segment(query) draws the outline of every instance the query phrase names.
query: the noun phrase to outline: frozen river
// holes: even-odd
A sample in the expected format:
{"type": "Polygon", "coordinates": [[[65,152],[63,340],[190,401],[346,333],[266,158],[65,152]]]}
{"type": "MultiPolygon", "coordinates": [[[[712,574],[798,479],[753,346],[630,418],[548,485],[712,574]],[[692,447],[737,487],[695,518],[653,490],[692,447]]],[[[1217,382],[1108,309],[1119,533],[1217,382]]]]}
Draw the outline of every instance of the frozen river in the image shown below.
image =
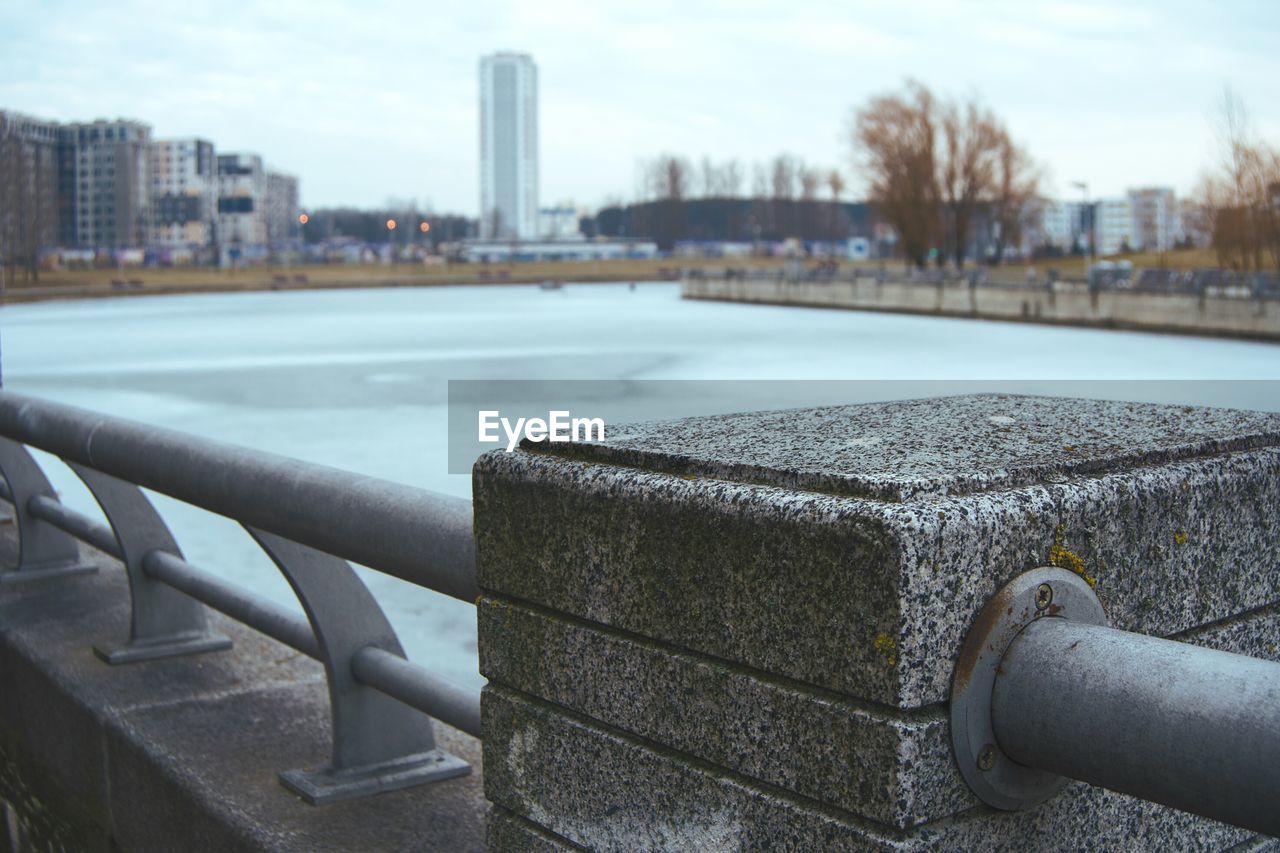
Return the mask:
{"type": "MultiPolygon", "coordinates": [[[[883,314],[681,301],[677,285],[582,285],[549,292],[530,286],[264,293],[115,299],[11,306],[0,308],[0,339],[4,384],[9,389],[467,497],[469,478],[447,473],[445,440],[447,379],[874,379],[963,380],[975,388],[1001,380],[1022,380],[1019,390],[1055,392],[1054,380],[1076,380],[1076,392],[1279,409],[1280,400],[1267,384],[1221,381],[1280,379],[1280,345],[1222,340],[883,314]],[[1103,385],[1102,380],[1215,380],[1197,384],[1103,385]]],[[[476,684],[474,608],[375,574],[369,582],[400,632],[411,657],[460,682],[476,684]]],[[[291,591],[270,564],[234,524],[163,499],[160,502],[189,560],[292,605],[291,591]]],[[[92,512],[92,501],[68,471],[46,465],[68,504],[92,512]]]]}

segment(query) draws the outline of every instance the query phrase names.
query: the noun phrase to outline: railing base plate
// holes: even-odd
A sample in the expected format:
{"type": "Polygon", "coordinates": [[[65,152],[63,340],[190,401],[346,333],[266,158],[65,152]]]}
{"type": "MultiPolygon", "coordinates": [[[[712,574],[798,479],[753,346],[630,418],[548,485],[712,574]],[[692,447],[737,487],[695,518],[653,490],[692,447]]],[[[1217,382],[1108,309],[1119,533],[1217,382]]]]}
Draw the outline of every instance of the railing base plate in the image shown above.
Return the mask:
{"type": "Polygon", "coordinates": [[[1056,795],[1070,781],[1066,777],[1018,764],[1000,749],[991,718],[991,699],[996,676],[1008,646],[1032,620],[1062,618],[1105,626],[1108,617],[1094,591],[1077,573],[1048,565],[1028,571],[1007,582],[984,607],[968,630],[953,676],[950,704],[950,724],[953,753],[962,776],[973,792],[986,804],[1005,810],[1027,809],[1056,795]]]}
{"type": "Polygon", "coordinates": [[[96,565],[77,561],[68,563],[58,563],[42,565],[26,568],[9,569],[0,571],[0,585],[96,573],[99,569],[96,565]]]}
{"type": "Polygon", "coordinates": [[[440,749],[434,750],[370,766],[335,771],[329,766],[313,771],[291,770],[279,774],[280,783],[312,805],[323,805],[333,802],[376,794],[444,780],[469,774],[471,769],[466,761],[440,749]]]}
{"type": "Polygon", "coordinates": [[[232,639],[220,634],[209,633],[193,636],[184,636],[175,638],[125,643],[100,643],[93,646],[94,654],[109,665],[118,665],[150,660],[226,650],[232,647],[232,639]]]}

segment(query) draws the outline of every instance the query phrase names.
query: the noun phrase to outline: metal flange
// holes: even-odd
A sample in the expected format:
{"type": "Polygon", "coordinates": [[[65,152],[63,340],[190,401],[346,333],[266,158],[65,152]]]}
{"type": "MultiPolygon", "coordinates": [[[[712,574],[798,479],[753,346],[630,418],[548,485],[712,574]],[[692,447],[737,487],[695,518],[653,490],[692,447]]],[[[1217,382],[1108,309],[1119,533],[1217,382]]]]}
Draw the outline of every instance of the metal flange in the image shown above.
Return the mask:
{"type": "Polygon", "coordinates": [[[993,730],[991,708],[992,693],[1001,660],[1013,639],[1031,622],[1045,618],[1062,618],[1091,624],[1108,625],[1107,617],[1093,589],[1077,574],[1055,567],[1041,567],[1024,573],[1006,584],[982,609],[969,630],[953,675],[950,703],[951,736],[954,755],[964,780],[984,803],[1006,810],[1029,808],[1057,794],[1069,782],[1067,778],[1019,764],[1002,752],[993,730]]]}

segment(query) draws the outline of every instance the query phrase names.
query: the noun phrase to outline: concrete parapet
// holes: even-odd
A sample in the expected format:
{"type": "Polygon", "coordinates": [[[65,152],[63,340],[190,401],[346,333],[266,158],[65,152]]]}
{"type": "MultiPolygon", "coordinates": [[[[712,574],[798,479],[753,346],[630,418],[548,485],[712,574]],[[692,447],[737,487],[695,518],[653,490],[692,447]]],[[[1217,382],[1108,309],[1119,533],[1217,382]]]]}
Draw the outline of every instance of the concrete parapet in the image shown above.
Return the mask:
{"type": "MultiPolygon", "coordinates": [[[[330,754],[328,694],[321,665],[234,622],[213,615],[218,630],[234,639],[232,651],[109,667],[92,654],[91,642],[128,636],[129,600],[123,569],[116,562],[86,549],[85,556],[101,566],[98,575],[6,585],[0,595],[0,795],[14,810],[28,849],[126,851],[230,850],[261,851],[476,849],[483,845],[486,814],[477,741],[437,722],[435,734],[443,747],[473,763],[472,776],[315,809],[277,783],[279,771],[324,765],[330,754]]],[[[1,548],[14,550],[11,529],[0,537],[1,548]]]]}
{"type": "Polygon", "coordinates": [[[930,283],[861,277],[853,280],[788,280],[784,278],[731,278],[711,277],[684,278],[681,295],[690,299],[848,309],[1083,326],[1272,340],[1280,340],[1280,299],[1112,290],[1089,292],[1088,285],[1062,282],[1040,288],[997,286],[972,287],[961,281],[930,283]]]}
{"type": "Polygon", "coordinates": [[[1235,411],[1027,397],[980,396],[704,418],[613,429],[607,441],[487,454],[474,469],[481,669],[490,680],[484,703],[486,794],[494,804],[489,847],[501,850],[515,838],[598,849],[896,849],[1014,847],[1025,849],[1225,847],[1249,841],[1250,833],[1082,784],[1031,810],[1008,814],[980,805],[963,783],[950,751],[946,701],[959,648],[978,610],[1009,578],[1044,563],[1072,569],[1094,583],[1115,627],[1280,659],[1280,417],[1235,411]]]}

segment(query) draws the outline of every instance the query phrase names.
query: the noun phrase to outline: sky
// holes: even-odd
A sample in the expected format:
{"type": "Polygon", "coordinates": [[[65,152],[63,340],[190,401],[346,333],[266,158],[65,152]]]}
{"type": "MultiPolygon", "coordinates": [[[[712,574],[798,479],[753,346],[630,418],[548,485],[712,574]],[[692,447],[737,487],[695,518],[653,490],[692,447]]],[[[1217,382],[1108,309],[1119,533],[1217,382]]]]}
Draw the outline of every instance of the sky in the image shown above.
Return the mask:
{"type": "Polygon", "coordinates": [[[1170,186],[1184,196],[1217,160],[1216,117],[1225,86],[1245,101],[1257,134],[1280,146],[1280,1],[944,2],[940,0],[836,0],[832,2],[645,2],[421,2],[274,0],[270,3],[133,0],[0,0],[0,107],[63,121],[126,117],[148,122],[157,138],[202,137],[222,151],[257,151],[272,168],[299,176],[303,207],[380,206],[395,198],[438,212],[479,213],[478,62],[498,49],[528,52],[539,68],[540,199],[544,207],[565,200],[589,208],[636,196],[640,163],[663,153],[743,162],[749,191],[751,167],[785,151],[814,166],[843,170],[852,200],[862,187],[850,141],[853,114],[870,99],[916,78],[941,95],[982,98],[1047,170],[1050,195],[1079,199],[1074,181],[1086,181],[1090,197],[1115,196],[1134,186],[1170,186]]]}

